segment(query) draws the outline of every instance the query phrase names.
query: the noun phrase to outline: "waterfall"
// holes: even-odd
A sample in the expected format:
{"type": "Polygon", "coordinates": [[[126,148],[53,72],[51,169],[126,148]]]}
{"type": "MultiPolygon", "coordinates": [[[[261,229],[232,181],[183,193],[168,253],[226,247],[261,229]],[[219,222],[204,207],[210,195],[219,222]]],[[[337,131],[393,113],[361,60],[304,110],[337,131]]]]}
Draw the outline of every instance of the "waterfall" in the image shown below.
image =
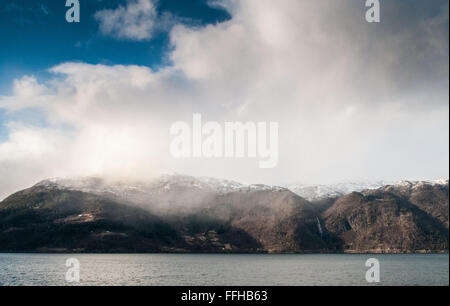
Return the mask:
{"type": "Polygon", "coordinates": [[[317,216],[316,218],[317,224],[320,235],[322,236],[323,233],[319,218],[317,216]]]}

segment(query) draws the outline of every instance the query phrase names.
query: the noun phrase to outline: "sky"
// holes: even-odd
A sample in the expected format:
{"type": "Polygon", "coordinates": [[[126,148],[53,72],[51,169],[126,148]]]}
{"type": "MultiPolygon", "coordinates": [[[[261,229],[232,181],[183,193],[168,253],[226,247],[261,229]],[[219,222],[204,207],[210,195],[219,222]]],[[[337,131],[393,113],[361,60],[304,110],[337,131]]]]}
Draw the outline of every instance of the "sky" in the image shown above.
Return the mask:
{"type": "Polygon", "coordinates": [[[0,0],[0,198],[45,178],[95,175],[123,179],[144,180],[163,173],[175,173],[231,179],[246,183],[288,184],[297,183],[331,183],[347,181],[408,180],[448,178],[449,160],[449,65],[448,0],[380,1],[381,19],[379,23],[365,22],[365,1],[261,0],[80,0],[80,23],[65,22],[65,0],[0,0]],[[193,113],[201,113],[204,120],[222,122],[279,122],[279,164],[273,169],[259,169],[257,160],[248,158],[234,159],[174,159],[169,152],[171,123],[179,121],[191,122],[193,113]]]}

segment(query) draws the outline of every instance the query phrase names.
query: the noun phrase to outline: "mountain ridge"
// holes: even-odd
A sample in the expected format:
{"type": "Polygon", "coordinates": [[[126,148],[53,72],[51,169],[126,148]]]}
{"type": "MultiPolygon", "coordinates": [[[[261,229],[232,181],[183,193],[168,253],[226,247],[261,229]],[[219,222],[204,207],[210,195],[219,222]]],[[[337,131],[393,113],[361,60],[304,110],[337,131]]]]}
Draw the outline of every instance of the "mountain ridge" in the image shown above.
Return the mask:
{"type": "Polygon", "coordinates": [[[35,185],[51,185],[78,190],[84,190],[90,192],[95,191],[94,185],[102,185],[117,188],[121,186],[130,188],[130,189],[159,184],[165,184],[165,188],[170,188],[170,184],[179,183],[192,187],[211,189],[221,193],[239,190],[264,189],[287,189],[309,201],[314,201],[343,196],[355,192],[359,192],[387,187],[391,186],[396,187],[407,187],[411,188],[418,185],[448,185],[450,179],[422,180],[402,180],[397,182],[375,181],[350,181],[326,185],[322,184],[295,184],[277,185],[255,184],[243,184],[232,180],[220,179],[209,177],[196,177],[185,175],[162,175],[145,183],[137,181],[130,185],[120,180],[113,180],[111,185],[101,178],[94,176],[90,177],[72,178],[52,178],[40,181],[35,185]]]}
{"type": "Polygon", "coordinates": [[[448,180],[434,181],[406,182],[358,191],[339,196],[332,194],[328,197],[309,201],[285,187],[261,185],[245,185],[235,182],[209,178],[198,178],[186,176],[164,176],[150,182],[140,183],[111,182],[96,178],[44,180],[31,187],[13,194],[0,203],[0,251],[14,251],[37,252],[44,251],[85,252],[138,252],[277,253],[320,253],[353,252],[370,253],[448,252],[448,180]]]}

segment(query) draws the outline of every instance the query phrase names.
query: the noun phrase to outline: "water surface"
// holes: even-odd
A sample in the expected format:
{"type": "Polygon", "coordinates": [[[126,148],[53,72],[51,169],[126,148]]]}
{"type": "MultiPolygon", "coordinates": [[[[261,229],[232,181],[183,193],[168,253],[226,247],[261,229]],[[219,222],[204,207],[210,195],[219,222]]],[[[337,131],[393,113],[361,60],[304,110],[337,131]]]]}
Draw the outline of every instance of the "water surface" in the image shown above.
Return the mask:
{"type": "Polygon", "coordinates": [[[235,286],[252,285],[370,285],[365,278],[367,269],[365,265],[366,260],[373,257],[379,260],[381,268],[381,285],[449,285],[449,254],[359,255],[355,254],[311,255],[272,255],[162,254],[0,254],[0,285],[74,285],[65,281],[66,268],[65,263],[68,258],[77,258],[80,264],[80,285],[146,285],[150,286],[169,285],[231,285],[235,286]]]}

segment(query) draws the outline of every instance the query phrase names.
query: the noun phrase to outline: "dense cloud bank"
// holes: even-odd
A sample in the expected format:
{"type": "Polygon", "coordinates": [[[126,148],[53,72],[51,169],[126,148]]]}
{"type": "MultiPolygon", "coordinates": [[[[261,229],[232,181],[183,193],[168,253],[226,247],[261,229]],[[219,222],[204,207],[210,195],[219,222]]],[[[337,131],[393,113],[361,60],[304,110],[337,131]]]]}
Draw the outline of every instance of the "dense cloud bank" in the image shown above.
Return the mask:
{"type": "MultiPolygon", "coordinates": [[[[223,0],[210,3],[227,10],[233,18],[221,23],[200,27],[177,23],[168,27],[172,48],[168,55],[171,64],[156,71],[144,66],[110,66],[79,63],[63,63],[50,69],[54,76],[44,82],[29,75],[15,81],[12,95],[0,97],[0,108],[15,116],[8,122],[9,138],[0,145],[0,197],[47,177],[93,175],[142,179],[164,172],[173,172],[221,177],[256,183],[328,182],[365,179],[371,180],[424,179],[448,177],[449,159],[449,125],[448,84],[449,80],[448,1],[384,1],[381,7],[381,24],[369,24],[364,19],[365,9],[363,1],[340,1],[254,0],[244,1],[223,0]],[[169,153],[169,129],[172,122],[192,120],[192,113],[201,113],[206,120],[227,121],[278,121],[280,126],[280,159],[278,167],[271,169],[259,169],[257,159],[206,159],[174,160],[169,153]],[[39,124],[24,114],[30,113],[41,119],[39,124]]],[[[105,34],[132,39],[149,39],[155,29],[153,17],[157,8],[149,0],[136,2],[148,8],[146,13],[130,20],[134,7],[99,12],[100,31],[105,34]],[[108,13],[129,28],[109,27],[103,23],[108,13]]]]}

